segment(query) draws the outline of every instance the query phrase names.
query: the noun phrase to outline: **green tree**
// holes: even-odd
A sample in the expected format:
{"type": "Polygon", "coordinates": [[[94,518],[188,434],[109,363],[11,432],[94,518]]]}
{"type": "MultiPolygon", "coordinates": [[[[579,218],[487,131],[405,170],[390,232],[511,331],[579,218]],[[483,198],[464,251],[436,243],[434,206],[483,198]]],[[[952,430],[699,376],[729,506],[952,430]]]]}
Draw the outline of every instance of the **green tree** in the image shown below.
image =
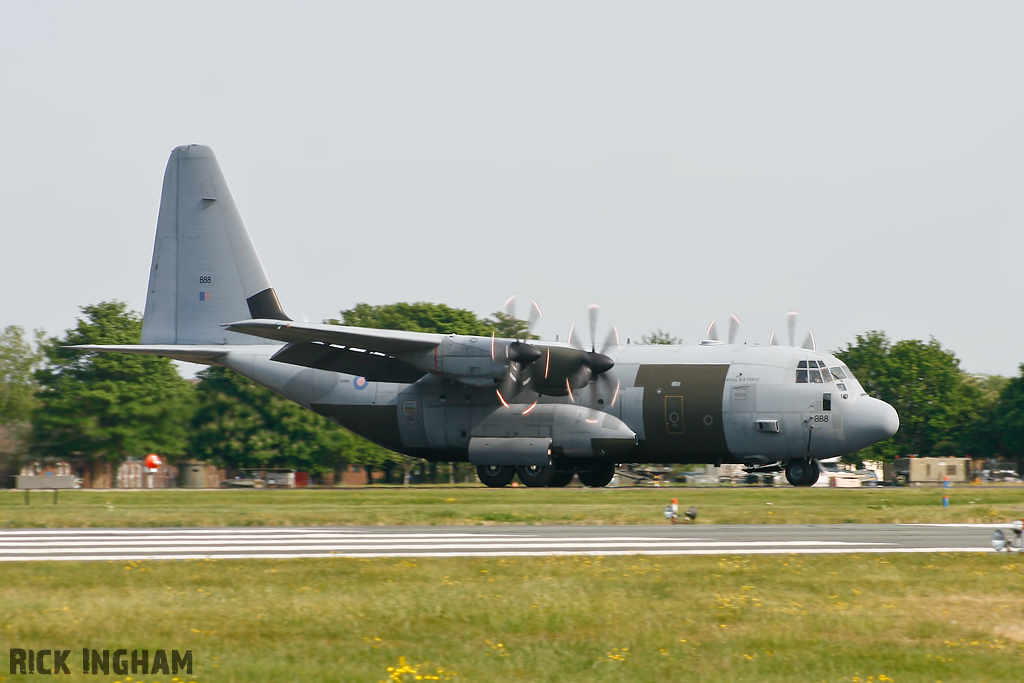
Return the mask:
{"type": "Polygon", "coordinates": [[[43,357],[41,349],[45,336],[41,330],[36,330],[33,342],[27,341],[23,328],[16,326],[7,326],[0,335],[0,424],[8,426],[26,424],[37,403],[35,396],[37,386],[34,374],[41,364],[43,357]]]}
{"type": "Polygon", "coordinates": [[[127,311],[124,303],[114,301],[81,307],[84,317],[61,339],[52,338],[42,347],[49,365],[35,374],[40,387],[38,394],[39,406],[32,417],[31,452],[36,457],[60,459],[78,456],[94,461],[116,462],[125,458],[153,452],[173,458],[187,453],[188,427],[195,408],[194,392],[190,383],[180,377],[170,360],[152,356],[83,352],[63,347],[84,344],[139,344],[142,318],[137,313],[127,311]]]}
{"type": "Polygon", "coordinates": [[[659,329],[653,333],[642,335],[641,344],[673,345],[682,344],[682,339],[675,337],[669,333],[659,329]]]}
{"type": "Polygon", "coordinates": [[[490,336],[494,324],[478,319],[474,313],[465,309],[455,309],[443,304],[419,303],[398,303],[383,305],[374,305],[359,303],[353,308],[341,311],[340,323],[335,318],[326,322],[334,324],[381,329],[404,330],[408,331],[483,336],[490,336]]]}
{"type": "Polygon", "coordinates": [[[993,411],[994,417],[992,423],[996,427],[995,431],[998,453],[1009,458],[1020,460],[1024,459],[1024,363],[1019,366],[1020,376],[1008,380],[1000,392],[997,411],[993,411]]]}
{"type": "Polygon", "coordinates": [[[897,455],[966,455],[973,444],[972,440],[976,435],[975,426],[986,409],[986,394],[981,384],[960,370],[959,361],[951,351],[944,349],[934,338],[927,342],[916,340],[890,341],[882,331],[872,331],[856,337],[857,342],[834,354],[848,365],[869,395],[887,402],[895,407],[900,417],[900,428],[895,436],[856,454],[859,459],[889,459],[897,455]]]}
{"type": "Polygon", "coordinates": [[[33,342],[28,340],[22,328],[10,325],[0,333],[0,476],[14,472],[26,450],[31,416],[37,405],[35,394],[38,388],[34,374],[40,365],[43,357],[40,347],[45,333],[36,329],[33,342]]]}
{"type": "Polygon", "coordinates": [[[285,467],[314,472],[333,471],[347,462],[346,456],[354,447],[355,436],[314,413],[260,386],[235,372],[219,367],[211,367],[198,373],[197,392],[199,407],[193,420],[191,450],[198,457],[230,468],[251,467],[285,467]]]}

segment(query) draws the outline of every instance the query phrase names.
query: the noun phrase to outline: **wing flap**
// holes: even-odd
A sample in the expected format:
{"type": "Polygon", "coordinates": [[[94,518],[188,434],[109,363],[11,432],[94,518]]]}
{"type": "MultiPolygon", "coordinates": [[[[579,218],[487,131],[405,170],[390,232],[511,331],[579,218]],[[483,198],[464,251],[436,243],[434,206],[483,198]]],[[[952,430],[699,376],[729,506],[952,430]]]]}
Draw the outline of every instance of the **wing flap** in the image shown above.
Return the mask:
{"type": "Polygon", "coordinates": [[[381,353],[343,348],[317,343],[290,343],[272,356],[271,360],[284,363],[353,375],[361,376],[371,381],[405,383],[414,383],[426,373],[404,362],[381,353]]]}

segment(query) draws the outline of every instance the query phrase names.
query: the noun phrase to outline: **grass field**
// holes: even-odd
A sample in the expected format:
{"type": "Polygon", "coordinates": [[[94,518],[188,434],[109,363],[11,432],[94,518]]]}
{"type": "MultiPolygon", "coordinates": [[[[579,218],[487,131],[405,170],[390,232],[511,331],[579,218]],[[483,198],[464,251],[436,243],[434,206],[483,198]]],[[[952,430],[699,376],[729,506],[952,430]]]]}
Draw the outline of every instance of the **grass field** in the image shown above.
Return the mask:
{"type": "MultiPolygon", "coordinates": [[[[986,554],[796,556],[581,557],[454,559],[330,559],[326,560],[13,563],[0,566],[0,598],[4,647],[71,649],[71,681],[129,681],[125,676],[82,676],[80,649],[192,649],[196,669],[179,680],[199,682],[272,681],[807,681],[850,682],[1021,681],[1024,668],[1024,562],[1020,555],[986,554]]],[[[172,676],[131,675],[131,683],[169,682],[172,676]]],[[[8,681],[50,680],[14,675],[8,681]]]]}
{"type": "Polygon", "coordinates": [[[663,523],[662,509],[674,496],[683,510],[693,504],[698,510],[697,523],[849,523],[1004,522],[1024,516],[1024,487],[986,488],[967,486],[945,490],[936,488],[816,489],[774,488],[487,489],[480,487],[450,488],[385,488],[302,490],[210,490],[66,491],[59,493],[59,504],[53,506],[51,493],[34,492],[31,505],[25,506],[23,491],[0,491],[0,527],[169,527],[344,525],[627,524],[663,523]],[[951,505],[947,510],[942,507],[942,493],[950,494],[951,505]]]}

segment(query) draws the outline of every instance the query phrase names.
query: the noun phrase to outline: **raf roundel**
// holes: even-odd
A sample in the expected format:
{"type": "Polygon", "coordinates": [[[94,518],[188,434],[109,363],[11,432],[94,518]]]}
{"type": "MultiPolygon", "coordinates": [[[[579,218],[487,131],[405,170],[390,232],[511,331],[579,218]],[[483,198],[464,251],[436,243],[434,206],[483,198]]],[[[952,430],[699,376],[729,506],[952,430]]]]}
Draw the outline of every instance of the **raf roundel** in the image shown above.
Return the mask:
{"type": "Polygon", "coordinates": [[[360,376],[353,379],[353,384],[357,390],[361,390],[365,389],[368,385],[368,380],[364,377],[360,376]]]}

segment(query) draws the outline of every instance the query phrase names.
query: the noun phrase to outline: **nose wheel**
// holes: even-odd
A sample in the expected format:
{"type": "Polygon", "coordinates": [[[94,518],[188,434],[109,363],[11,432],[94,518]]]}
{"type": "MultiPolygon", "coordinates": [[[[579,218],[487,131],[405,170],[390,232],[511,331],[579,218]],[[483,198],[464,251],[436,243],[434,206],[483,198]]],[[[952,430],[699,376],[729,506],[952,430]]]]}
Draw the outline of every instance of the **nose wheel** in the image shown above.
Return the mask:
{"type": "Polygon", "coordinates": [[[581,483],[586,487],[595,488],[602,488],[609,484],[615,473],[615,467],[614,463],[596,462],[590,464],[589,469],[585,471],[581,469],[577,474],[581,483]]]}
{"type": "Polygon", "coordinates": [[[820,469],[816,461],[808,459],[794,459],[789,461],[786,467],[786,477],[791,485],[799,487],[808,487],[817,482],[820,473],[820,469]]]}

